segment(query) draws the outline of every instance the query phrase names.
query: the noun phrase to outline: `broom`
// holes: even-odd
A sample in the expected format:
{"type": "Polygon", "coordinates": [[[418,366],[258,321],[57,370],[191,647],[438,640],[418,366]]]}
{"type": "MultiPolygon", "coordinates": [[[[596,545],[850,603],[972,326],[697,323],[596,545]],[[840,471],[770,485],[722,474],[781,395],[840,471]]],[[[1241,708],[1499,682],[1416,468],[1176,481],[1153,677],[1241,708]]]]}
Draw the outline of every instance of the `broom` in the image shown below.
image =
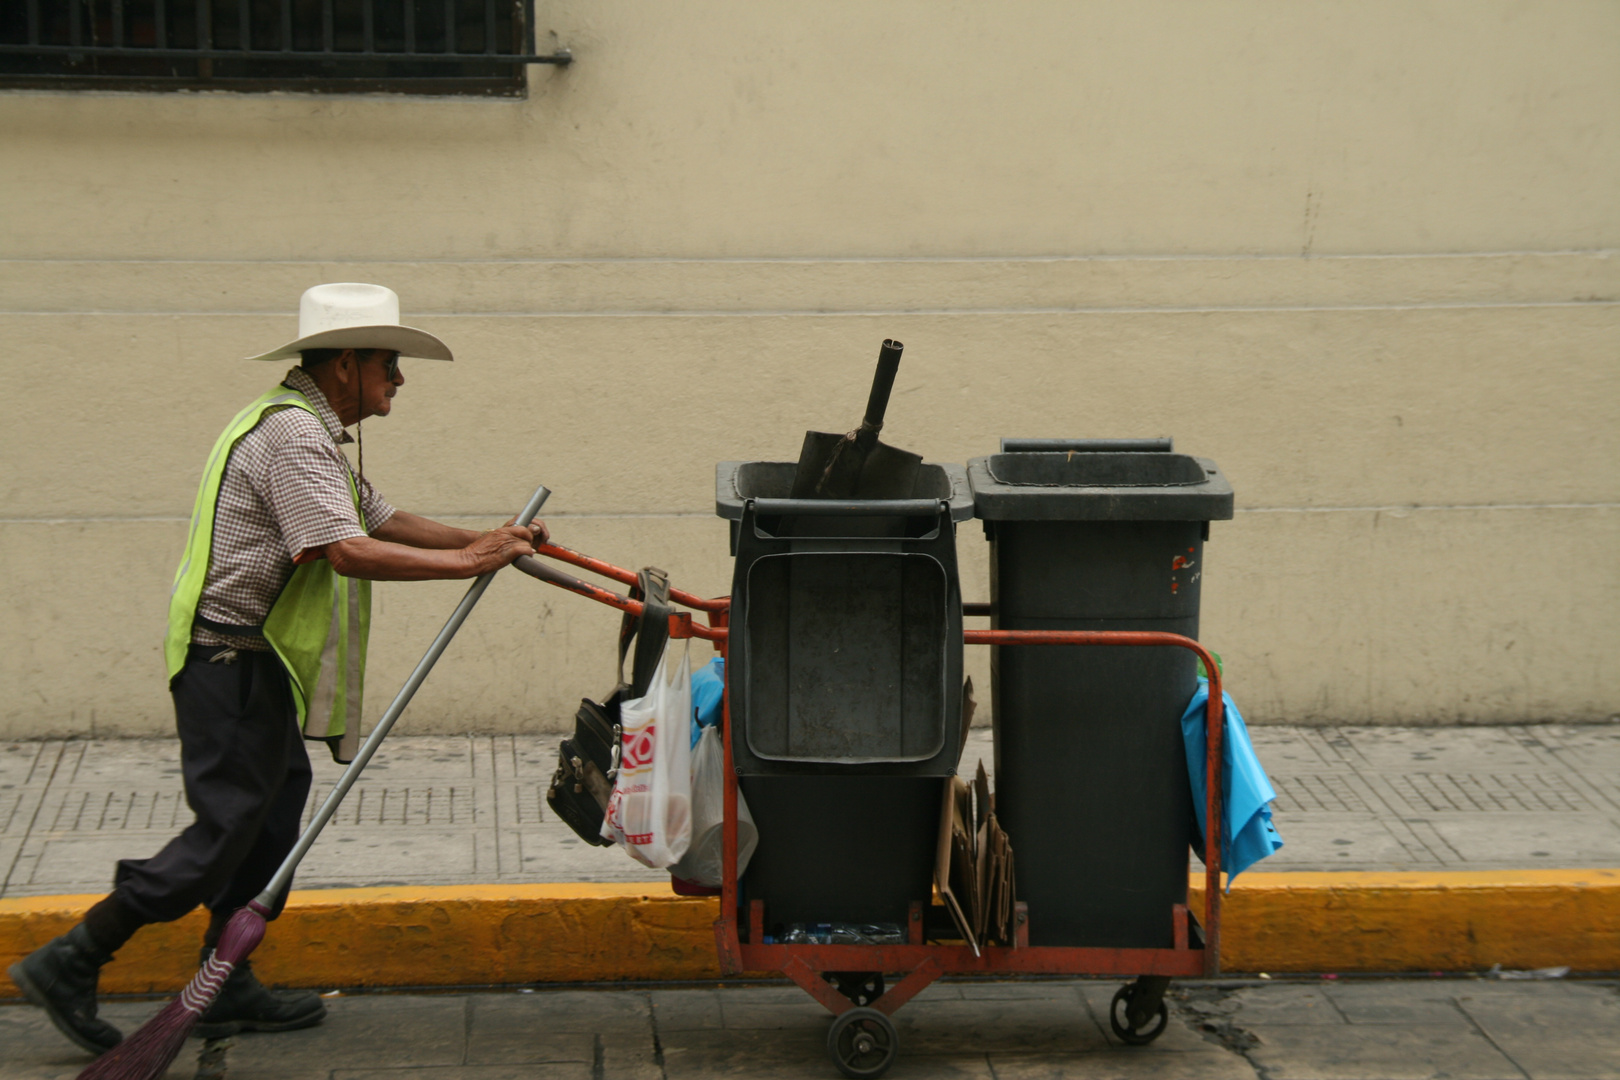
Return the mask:
{"type": "MultiPolygon", "coordinates": [[[[229,975],[261,942],[277,896],[290,882],[297,867],[470,612],[494,577],[494,571],[480,576],[468,590],[445,625],[422,658],[264,890],[230,918],[211,957],[176,999],[121,1043],[95,1060],[79,1075],[78,1080],[159,1080],[166,1072],[199,1019],[216,998],[229,975]]],[[[550,495],[549,490],[541,485],[514,523],[528,526],[550,495]]]]}

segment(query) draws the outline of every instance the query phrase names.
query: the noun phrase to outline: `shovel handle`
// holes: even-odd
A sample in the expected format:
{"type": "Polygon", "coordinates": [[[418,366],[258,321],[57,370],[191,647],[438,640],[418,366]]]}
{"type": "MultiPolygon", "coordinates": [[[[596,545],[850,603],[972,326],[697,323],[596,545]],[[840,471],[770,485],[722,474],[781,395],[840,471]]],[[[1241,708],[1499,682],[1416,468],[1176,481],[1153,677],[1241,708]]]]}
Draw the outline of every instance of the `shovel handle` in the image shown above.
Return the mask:
{"type": "Polygon", "coordinates": [[[874,438],[881,429],[903,349],[903,343],[887,338],[882,344],[880,355],[861,429],[862,433],[870,433],[869,437],[874,438]]]}

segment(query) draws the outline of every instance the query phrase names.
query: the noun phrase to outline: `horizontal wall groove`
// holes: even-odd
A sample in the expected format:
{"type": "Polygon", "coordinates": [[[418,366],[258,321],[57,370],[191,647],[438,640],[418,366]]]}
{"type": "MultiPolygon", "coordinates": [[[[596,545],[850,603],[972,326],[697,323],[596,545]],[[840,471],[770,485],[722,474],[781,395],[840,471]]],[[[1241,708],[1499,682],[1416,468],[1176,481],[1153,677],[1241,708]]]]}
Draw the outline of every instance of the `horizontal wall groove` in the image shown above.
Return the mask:
{"type": "Polygon", "coordinates": [[[300,292],[322,280],[384,281],[401,293],[409,317],[475,315],[493,318],[554,314],[626,318],[640,315],[911,314],[1155,311],[1395,309],[1429,306],[1502,307],[1620,301],[1620,258],[1605,249],[1584,251],[1318,256],[1233,254],[1173,255],[682,257],[370,259],[0,259],[0,301],[11,313],[289,315],[300,292]]]}
{"type": "Polygon", "coordinates": [[[1347,261],[1523,258],[1527,257],[1610,258],[1620,253],[1620,248],[1586,249],[1513,249],[1467,252],[1265,254],[1169,254],[1007,255],[954,256],[737,256],[715,257],[664,256],[590,256],[547,258],[311,258],[307,259],[173,258],[0,258],[0,266],[45,264],[301,266],[458,265],[476,266],[643,265],[836,265],[903,264],[908,265],[1010,263],[1229,262],[1280,262],[1307,265],[1347,261]]]}
{"type": "MultiPolygon", "coordinates": [[[[1297,514],[1470,512],[1558,510],[1620,510],[1620,502],[1566,502],[1562,503],[1389,504],[1360,506],[1236,507],[1236,514],[1297,514]]],[[[153,523],[180,524],[189,521],[189,517],[174,515],[120,517],[106,516],[0,517],[0,526],[43,525],[130,524],[153,523]]],[[[672,511],[668,512],[602,512],[542,513],[544,520],[648,520],[717,519],[717,515],[708,511],[672,511]]],[[[493,511],[486,512],[426,512],[426,516],[445,522],[510,518],[510,511],[493,511]]]]}
{"type": "MultiPolygon", "coordinates": [[[[1165,315],[1231,313],[1283,313],[1547,309],[1620,307],[1620,298],[1601,298],[1553,301],[1451,302],[1362,304],[1151,306],[1110,306],[946,308],[740,309],[641,309],[565,311],[412,311],[406,319],[556,319],[725,318],[920,317],[1098,315],[1165,315]]],[[[206,317],[264,318],[285,316],[286,312],[201,310],[149,311],[85,310],[0,310],[0,316],[35,317],[201,318],[206,317]]]]}

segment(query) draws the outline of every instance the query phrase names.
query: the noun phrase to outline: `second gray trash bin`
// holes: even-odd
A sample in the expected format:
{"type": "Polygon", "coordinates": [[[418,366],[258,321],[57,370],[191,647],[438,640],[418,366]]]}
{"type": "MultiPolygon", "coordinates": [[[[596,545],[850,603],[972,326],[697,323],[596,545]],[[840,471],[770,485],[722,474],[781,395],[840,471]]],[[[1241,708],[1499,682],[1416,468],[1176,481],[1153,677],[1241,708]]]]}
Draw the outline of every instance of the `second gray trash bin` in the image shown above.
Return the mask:
{"type": "MultiPolygon", "coordinates": [[[[1028,904],[1032,945],[1164,948],[1173,945],[1172,905],[1186,902],[1192,810],[1179,718],[1196,687],[1196,660],[1189,651],[1171,647],[1008,647],[992,650],[992,684],[997,814],[1018,853],[1016,892],[1028,904]]],[[[991,547],[992,627],[1010,630],[1155,630],[1197,637],[1207,522],[1232,518],[1234,493],[1211,460],[1173,453],[1170,439],[1154,440],[1002,440],[1002,453],[971,460],[968,479],[991,547]]]]}

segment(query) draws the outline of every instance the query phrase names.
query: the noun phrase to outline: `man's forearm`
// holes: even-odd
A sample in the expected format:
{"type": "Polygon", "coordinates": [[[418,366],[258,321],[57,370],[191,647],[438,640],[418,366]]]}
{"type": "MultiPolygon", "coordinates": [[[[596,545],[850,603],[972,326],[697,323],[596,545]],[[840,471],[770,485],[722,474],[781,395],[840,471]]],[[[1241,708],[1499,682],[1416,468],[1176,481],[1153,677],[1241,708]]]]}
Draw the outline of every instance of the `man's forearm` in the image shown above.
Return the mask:
{"type": "Polygon", "coordinates": [[[474,577],[488,569],[459,545],[453,549],[421,547],[372,537],[359,536],[327,545],[323,551],[336,572],[342,576],[371,580],[430,580],[474,577]]]}
{"type": "Polygon", "coordinates": [[[543,539],[544,529],[540,524],[529,527],[509,525],[484,532],[454,530],[408,514],[399,531],[390,533],[392,519],[377,531],[383,536],[356,536],[304,551],[296,561],[303,562],[312,557],[325,557],[339,575],[370,580],[424,580],[469,578],[501,568],[520,556],[532,554],[535,539],[543,539]],[[393,541],[392,536],[403,534],[421,539],[449,539],[448,532],[467,536],[468,543],[451,548],[419,546],[393,541]],[[413,533],[414,523],[433,527],[413,533]]]}
{"type": "Polygon", "coordinates": [[[397,510],[392,516],[372,533],[373,538],[395,544],[421,549],[462,549],[478,538],[481,532],[452,527],[408,512],[397,510]]]}

